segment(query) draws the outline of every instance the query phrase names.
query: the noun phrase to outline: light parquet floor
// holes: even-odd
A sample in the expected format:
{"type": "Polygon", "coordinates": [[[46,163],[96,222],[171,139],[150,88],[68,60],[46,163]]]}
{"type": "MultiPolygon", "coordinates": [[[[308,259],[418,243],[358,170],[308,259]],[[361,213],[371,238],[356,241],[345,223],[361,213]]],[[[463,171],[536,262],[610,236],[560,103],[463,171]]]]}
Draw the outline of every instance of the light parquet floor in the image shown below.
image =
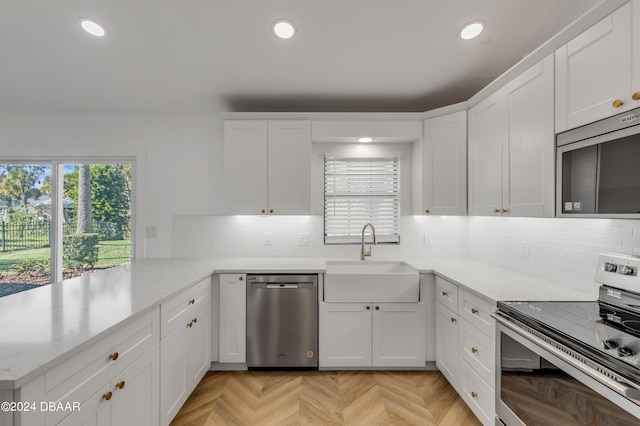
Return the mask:
{"type": "Polygon", "coordinates": [[[294,371],[237,371],[233,372],[208,372],[196,388],[170,426],[270,425],[364,425],[477,426],[482,425],[439,371],[318,371],[306,372],[294,371]]]}

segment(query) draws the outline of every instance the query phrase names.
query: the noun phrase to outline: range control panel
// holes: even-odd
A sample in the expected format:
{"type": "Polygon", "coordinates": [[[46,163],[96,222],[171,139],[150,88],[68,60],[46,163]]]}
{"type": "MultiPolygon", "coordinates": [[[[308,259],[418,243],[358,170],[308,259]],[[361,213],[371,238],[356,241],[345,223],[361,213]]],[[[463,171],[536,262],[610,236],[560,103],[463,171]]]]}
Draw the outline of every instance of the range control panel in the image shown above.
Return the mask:
{"type": "Polygon", "coordinates": [[[598,264],[596,268],[596,283],[640,293],[640,258],[636,257],[607,254],[600,254],[598,260],[598,264]]]}

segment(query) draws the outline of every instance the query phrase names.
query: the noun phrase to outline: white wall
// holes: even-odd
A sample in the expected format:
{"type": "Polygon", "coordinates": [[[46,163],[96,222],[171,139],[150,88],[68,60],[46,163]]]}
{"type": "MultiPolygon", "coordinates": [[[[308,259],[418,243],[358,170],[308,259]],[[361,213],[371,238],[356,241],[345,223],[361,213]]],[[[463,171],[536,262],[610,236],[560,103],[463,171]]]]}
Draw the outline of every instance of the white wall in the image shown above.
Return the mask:
{"type": "Polygon", "coordinates": [[[137,195],[137,210],[141,213],[137,218],[136,225],[141,232],[145,224],[157,226],[157,239],[145,239],[137,231],[137,245],[143,242],[143,247],[137,247],[137,254],[147,257],[171,257],[172,218],[174,214],[214,214],[222,212],[222,195],[223,135],[222,122],[217,116],[209,114],[0,114],[0,159],[35,158],[78,156],[98,157],[103,156],[135,156],[142,162],[137,166],[143,174],[144,187],[137,195]]]}

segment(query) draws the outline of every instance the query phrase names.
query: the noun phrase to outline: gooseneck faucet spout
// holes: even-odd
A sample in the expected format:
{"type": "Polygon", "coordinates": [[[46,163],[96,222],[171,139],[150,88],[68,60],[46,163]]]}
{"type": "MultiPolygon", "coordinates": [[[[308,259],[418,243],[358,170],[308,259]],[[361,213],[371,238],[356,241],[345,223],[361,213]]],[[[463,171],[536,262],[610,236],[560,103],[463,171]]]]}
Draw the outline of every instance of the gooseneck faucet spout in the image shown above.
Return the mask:
{"type": "Polygon", "coordinates": [[[364,245],[365,231],[368,225],[371,229],[371,230],[373,238],[373,244],[375,245],[377,244],[375,230],[374,226],[370,223],[366,223],[363,227],[362,231],[361,248],[361,260],[365,260],[366,255],[367,256],[371,256],[371,245],[369,246],[369,250],[365,251],[364,245]]]}

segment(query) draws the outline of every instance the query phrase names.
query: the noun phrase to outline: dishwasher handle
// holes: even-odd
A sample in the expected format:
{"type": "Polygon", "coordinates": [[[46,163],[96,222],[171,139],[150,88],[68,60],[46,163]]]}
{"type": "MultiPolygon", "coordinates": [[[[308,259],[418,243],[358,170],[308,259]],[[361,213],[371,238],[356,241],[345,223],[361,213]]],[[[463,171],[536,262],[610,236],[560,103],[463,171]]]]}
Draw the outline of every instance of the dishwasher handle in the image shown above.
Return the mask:
{"type": "Polygon", "coordinates": [[[298,284],[283,283],[281,284],[267,284],[266,287],[268,289],[295,289],[300,288],[298,284]]]}

